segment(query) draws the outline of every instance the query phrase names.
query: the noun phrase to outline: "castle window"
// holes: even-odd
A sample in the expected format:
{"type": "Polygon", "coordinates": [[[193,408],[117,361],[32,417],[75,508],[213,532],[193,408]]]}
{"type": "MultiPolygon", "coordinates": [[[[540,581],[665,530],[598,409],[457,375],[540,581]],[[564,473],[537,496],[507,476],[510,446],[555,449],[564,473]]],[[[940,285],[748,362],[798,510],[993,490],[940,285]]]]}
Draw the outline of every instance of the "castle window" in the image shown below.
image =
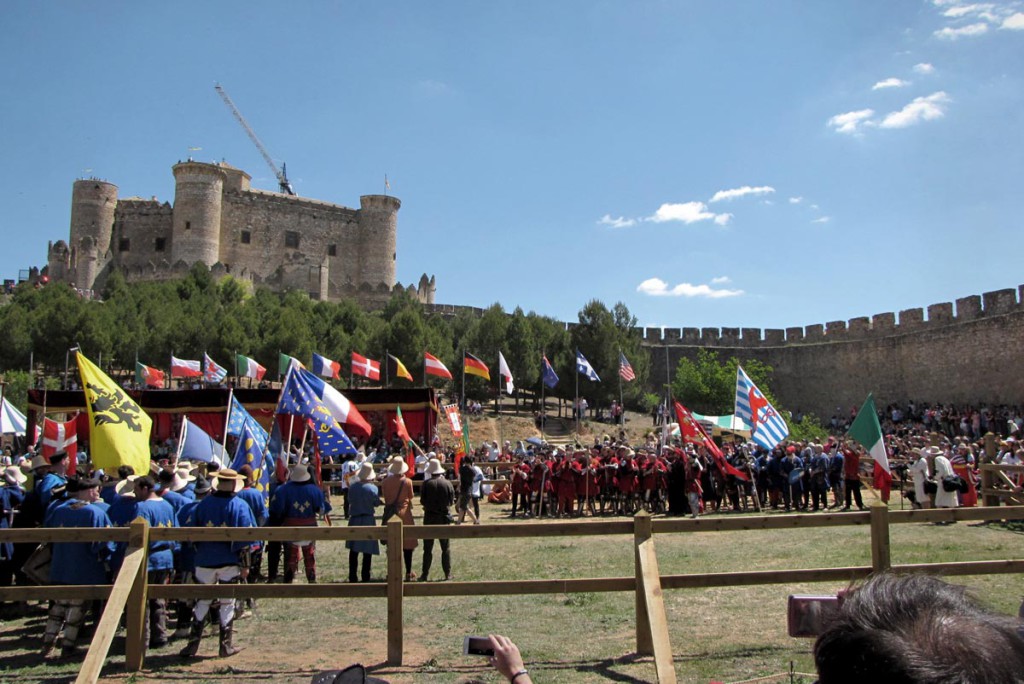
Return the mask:
{"type": "Polygon", "coordinates": [[[155,252],[165,252],[166,239],[163,237],[159,237],[155,239],[155,252]]]}
{"type": "Polygon", "coordinates": [[[190,221],[186,221],[185,224],[185,230],[189,230],[191,229],[191,225],[190,221]]]}
{"type": "Polygon", "coordinates": [[[299,233],[295,231],[285,231],[285,245],[287,248],[298,249],[300,242],[299,233]]]}
{"type": "Polygon", "coordinates": [[[332,257],[337,256],[337,244],[328,244],[327,255],[332,257]]]}
{"type": "Polygon", "coordinates": [[[125,252],[130,251],[130,238],[120,238],[119,243],[119,252],[125,252]]]}
{"type": "Polygon", "coordinates": [[[247,230],[241,231],[240,242],[243,244],[251,244],[251,232],[247,230]]]}

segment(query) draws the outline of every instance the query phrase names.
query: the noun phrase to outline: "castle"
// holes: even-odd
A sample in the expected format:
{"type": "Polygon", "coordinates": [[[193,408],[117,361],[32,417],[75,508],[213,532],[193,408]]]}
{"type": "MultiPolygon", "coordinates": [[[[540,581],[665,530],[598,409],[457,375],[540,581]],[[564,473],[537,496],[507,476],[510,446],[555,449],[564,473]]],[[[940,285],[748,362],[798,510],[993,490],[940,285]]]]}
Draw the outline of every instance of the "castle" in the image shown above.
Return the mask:
{"type": "MultiPolygon", "coordinates": [[[[46,273],[53,281],[67,282],[83,292],[101,289],[111,271],[120,270],[129,282],[179,278],[200,261],[216,275],[226,274],[277,291],[300,290],[319,300],[354,298],[365,308],[381,308],[401,286],[396,280],[398,198],[386,195],[361,195],[359,209],[280,193],[252,189],[249,174],[226,163],[205,163],[188,160],[174,165],[175,193],[174,205],[154,199],[128,198],[119,200],[117,186],[98,179],[78,180],[73,185],[69,242],[49,243],[46,273]]],[[[434,277],[424,274],[417,285],[405,287],[420,303],[433,304],[436,290],[434,277]]]]}

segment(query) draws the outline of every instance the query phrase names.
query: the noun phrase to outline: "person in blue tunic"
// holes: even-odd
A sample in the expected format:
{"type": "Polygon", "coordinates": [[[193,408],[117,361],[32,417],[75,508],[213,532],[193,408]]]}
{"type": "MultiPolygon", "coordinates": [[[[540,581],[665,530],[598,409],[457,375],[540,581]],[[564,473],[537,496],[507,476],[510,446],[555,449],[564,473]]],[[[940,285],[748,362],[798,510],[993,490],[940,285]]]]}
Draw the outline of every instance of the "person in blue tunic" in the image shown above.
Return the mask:
{"type": "MultiPolygon", "coordinates": [[[[199,502],[188,516],[185,527],[255,527],[255,521],[248,505],[236,496],[243,486],[243,477],[231,469],[220,469],[217,473],[216,491],[199,502]]],[[[245,578],[248,572],[250,542],[199,542],[194,544],[195,579],[202,584],[231,584],[245,578]]],[[[230,598],[220,598],[218,602],[218,616],[220,628],[219,656],[226,657],[233,655],[241,650],[233,645],[233,624],[235,616],[235,600],[230,598]]],[[[211,599],[201,599],[196,602],[187,645],[178,654],[184,658],[194,657],[199,649],[207,616],[211,611],[211,599]]]]}
{"type": "MultiPolygon", "coordinates": [[[[75,585],[108,584],[110,580],[107,562],[114,549],[113,542],[69,542],[53,544],[50,574],[50,583],[60,585],[75,585]]],[[[99,498],[100,481],[94,479],[71,480],[68,485],[73,491],[71,501],[54,509],[48,527],[106,528],[112,526],[109,518],[95,503],[99,498]]],[[[72,600],[57,600],[52,603],[45,629],[42,652],[44,657],[50,655],[57,646],[58,637],[63,629],[63,636],[60,643],[62,658],[75,655],[78,632],[85,616],[84,599],[72,600]]]]}
{"type": "MultiPolygon", "coordinates": [[[[194,558],[195,554],[194,545],[187,543],[183,543],[176,558],[175,577],[175,583],[189,584],[194,582],[195,564],[194,558]]],[[[206,478],[201,476],[194,479],[195,486],[192,493],[195,498],[189,501],[178,513],[178,521],[179,527],[186,527],[191,516],[196,507],[212,490],[212,485],[206,478]]],[[[187,599],[177,599],[174,603],[174,609],[177,615],[176,628],[171,637],[175,639],[188,637],[194,609],[194,601],[187,599]]]]}
{"type": "MultiPolygon", "coordinates": [[[[275,489],[272,495],[270,505],[271,518],[281,526],[317,526],[317,516],[330,512],[331,508],[320,487],[312,478],[309,467],[303,463],[292,467],[288,482],[275,489]]],[[[286,542],[285,547],[285,564],[284,583],[292,583],[298,568],[300,549],[308,583],[316,583],[315,541],[302,542],[286,542]]]]}
{"type": "Polygon", "coordinates": [[[172,487],[175,483],[175,473],[167,470],[161,470],[157,476],[160,486],[158,492],[160,497],[172,506],[176,517],[177,517],[181,510],[190,500],[180,493],[173,491],[172,487]]]}
{"type": "MultiPolygon", "coordinates": [[[[0,482],[0,523],[0,529],[6,529],[12,526],[14,518],[14,513],[21,505],[25,496],[24,485],[28,477],[16,466],[8,466],[3,472],[3,478],[0,482]]],[[[0,586],[13,586],[16,569],[14,563],[14,544],[4,541],[0,546],[0,586]]]]}
{"type": "Polygon", "coordinates": [[[37,486],[38,488],[40,500],[44,510],[48,507],[51,501],[53,488],[63,485],[67,482],[67,470],[69,462],[69,455],[65,452],[61,451],[54,454],[50,457],[50,466],[49,471],[42,479],[37,486]]]}
{"type": "MultiPolygon", "coordinates": [[[[348,526],[376,526],[374,510],[381,502],[378,488],[373,482],[377,476],[370,462],[363,462],[348,489],[349,513],[348,526]]],[[[345,544],[349,551],[349,582],[357,583],[357,566],[360,554],[362,557],[361,582],[370,582],[372,556],[380,554],[379,542],[375,540],[348,540],[345,544]]]]}

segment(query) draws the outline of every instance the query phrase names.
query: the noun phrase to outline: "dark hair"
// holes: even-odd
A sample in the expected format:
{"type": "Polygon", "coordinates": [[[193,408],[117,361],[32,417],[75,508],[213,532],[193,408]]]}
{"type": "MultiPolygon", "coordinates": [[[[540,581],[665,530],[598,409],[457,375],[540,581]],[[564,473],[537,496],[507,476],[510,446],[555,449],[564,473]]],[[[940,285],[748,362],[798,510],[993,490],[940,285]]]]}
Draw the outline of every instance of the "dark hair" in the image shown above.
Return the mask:
{"type": "Polygon", "coordinates": [[[821,684],[841,684],[857,682],[882,681],[898,684],[967,684],[971,683],[1014,684],[1021,682],[1024,671],[1024,641],[1012,619],[991,612],[985,608],[964,588],[927,575],[898,576],[887,573],[875,576],[847,594],[837,617],[815,642],[814,657],[821,684]]]}
{"type": "Polygon", "coordinates": [[[117,472],[117,476],[119,480],[123,480],[130,476],[135,474],[135,471],[133,467],[129,465],[123,465],[118,467],[117,472]]]}
{"type": "Polygon", "coordinates": [[[133,484],[137,487],[142,487],[152,489],[155,487],[155,482],[152,477],[147,475],[148,476],[142,476],[137,478],[133,484]]]}

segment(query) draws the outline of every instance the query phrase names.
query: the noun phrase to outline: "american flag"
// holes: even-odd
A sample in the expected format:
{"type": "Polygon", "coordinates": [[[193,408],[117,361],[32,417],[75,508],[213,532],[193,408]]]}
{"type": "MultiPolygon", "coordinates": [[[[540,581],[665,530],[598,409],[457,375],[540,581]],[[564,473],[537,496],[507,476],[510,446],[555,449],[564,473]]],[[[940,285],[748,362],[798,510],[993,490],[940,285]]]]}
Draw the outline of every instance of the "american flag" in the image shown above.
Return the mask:
{"type": "Polygon", "coordinates": [[[622,379],[627,382],[635,380],[636,376],[632,367],[622,352],[620,352],[620,363],[619,374],[622,379]]]}

